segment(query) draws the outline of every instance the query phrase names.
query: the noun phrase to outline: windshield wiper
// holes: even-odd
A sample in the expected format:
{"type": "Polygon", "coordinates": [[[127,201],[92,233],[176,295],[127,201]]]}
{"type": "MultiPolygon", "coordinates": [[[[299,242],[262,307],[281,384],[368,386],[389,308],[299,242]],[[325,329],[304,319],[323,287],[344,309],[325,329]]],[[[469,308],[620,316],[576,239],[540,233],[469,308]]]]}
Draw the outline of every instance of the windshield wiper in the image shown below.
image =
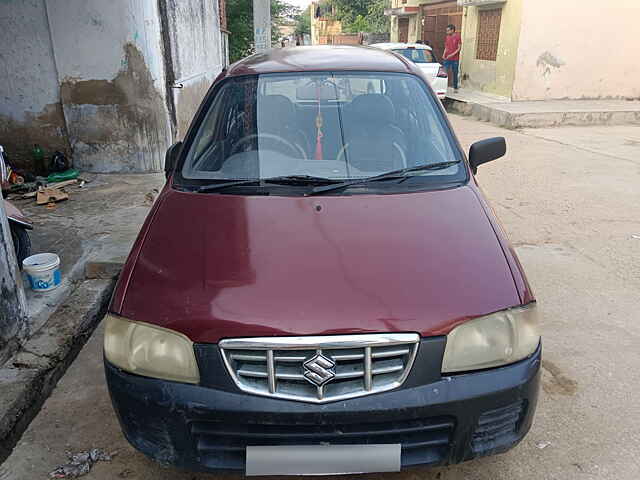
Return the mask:
{"type": "Polygon", "coordinates": [[[340,181],[322,177],[317,177],[305,175],[290,175],[260,179],[242,179],[231,181],[206,185],[199,187],[197,192],[208,192],[240,186],[260,185],[270,183],[284,185],[305,185],[332,184],[340,181]]]}
{"type": "Polygon", "coordinates": [[[460,163],[460,160],[454,161],[440,162],[436,163],[405,168],[384,173],[376,176],[357,179],[342,182],[329,185],[320,186],[313,189],[308,195],[315,195],[356,185],[365,184],[371,182],[383,181],[388,179],[407,178],[407,174],[414,172],[438,170],[447,168],[460,163]]]}

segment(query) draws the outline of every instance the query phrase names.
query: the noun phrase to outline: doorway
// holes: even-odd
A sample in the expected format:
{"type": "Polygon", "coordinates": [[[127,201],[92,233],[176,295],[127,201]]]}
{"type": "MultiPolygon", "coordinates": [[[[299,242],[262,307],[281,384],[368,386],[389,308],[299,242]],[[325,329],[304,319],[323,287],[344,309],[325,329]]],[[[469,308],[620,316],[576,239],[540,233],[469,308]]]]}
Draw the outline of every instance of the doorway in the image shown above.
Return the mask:
{"type": "Polygon", "coordinates": [[[441,3],[435,4],[422,7],[423,28],[422,29],[422,39],[424,43],[430,45],[435,53],[438,60],[441,60],[444,52],[447,25],[451,24],[455,25],[458,32],[461,30],[463,9],[458,5],[456,1],[449,1],[441,3]]]}
{"type": "Polygon", "coordinates": [[[409,18],[405,17],[398,18],[398,33],[399,31],[398,40],[401,43],[408,43],[409,22],[409,18]]]}

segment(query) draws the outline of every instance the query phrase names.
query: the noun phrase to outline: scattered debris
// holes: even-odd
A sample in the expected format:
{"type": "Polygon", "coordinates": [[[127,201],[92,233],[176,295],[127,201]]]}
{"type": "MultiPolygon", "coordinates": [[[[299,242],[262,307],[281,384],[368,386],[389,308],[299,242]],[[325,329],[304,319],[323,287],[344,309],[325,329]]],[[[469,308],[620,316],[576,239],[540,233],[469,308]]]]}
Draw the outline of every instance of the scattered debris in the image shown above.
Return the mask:
{"type": "Polygon", "coordinates": [[[69,181],[60,182],[52,184],[49,184],[45,187],[41,186],[35,191],[29,192],[24,194],[21,198],[29,198],[36,197],[39,191],[41,191],[45,189],[54,190],[54,189],[59,190],[63,188],[77,183],[77,179],[67,180],[69,181]]]}
{"type": "Polygon", "coordinates": [[[69,463],[61,465],[49,473],[49,477],[56,479],[77,478],[88,474],[95,463],[101,461],[110,462],[117,452],[109,454],[101,449],[95,448],[90,450],[81,452],[75,454],[67,452],[69,463]]]}
{"type": "Polygon", "coordinates": [[[50,174],[47,178],[47,183],[54,183],[66,181],[78,178],[80,174],[79,170],[73,169],[67,169],[67,170],[50,174]]]}
{"type": "Polygon", "coordinates": [[[60,151],[56,151],[52,156],[49,167],[49,172],[52,172],[52,175],[60,174],[66,171],[70,168],[70,163],[66,156],[60,151]]]}
{"type": "Polygon", "coordinates": [[[70,195],[56,188],[47,188],[38,191],[36,195],[36,204],[41,205],[48,204],[52,202],[57,202],[67,200],[70,195]]]}
{"type": "Polygon", "coordinates": [[[149,192],[145,194],[145,197],[144,204],[150,206],[154,203],[159,193],[159,191],[156,187],[149,192]]]}
{"type": "Polygon", "coordinates": [[[538,442],[536,443],[536,447],[541,450],[546,448],[552,444],[551,442],[547,441],[541,441],[543,442],[538,442]]]}

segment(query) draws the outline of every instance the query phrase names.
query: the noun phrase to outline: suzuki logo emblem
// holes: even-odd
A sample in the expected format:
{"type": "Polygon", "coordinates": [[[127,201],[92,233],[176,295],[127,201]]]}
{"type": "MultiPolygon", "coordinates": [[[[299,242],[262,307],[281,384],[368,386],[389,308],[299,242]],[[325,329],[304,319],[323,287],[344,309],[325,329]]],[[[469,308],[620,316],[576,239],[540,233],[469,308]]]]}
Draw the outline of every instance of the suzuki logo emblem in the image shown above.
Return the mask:
{"type": "Polygon", "coordinates": [[[304,377],[313,384],[319,387],[330,381],[336,376],[335,371],[335,363],[331,360],[321,354],[318,354],[304,363],[304,377]]]}

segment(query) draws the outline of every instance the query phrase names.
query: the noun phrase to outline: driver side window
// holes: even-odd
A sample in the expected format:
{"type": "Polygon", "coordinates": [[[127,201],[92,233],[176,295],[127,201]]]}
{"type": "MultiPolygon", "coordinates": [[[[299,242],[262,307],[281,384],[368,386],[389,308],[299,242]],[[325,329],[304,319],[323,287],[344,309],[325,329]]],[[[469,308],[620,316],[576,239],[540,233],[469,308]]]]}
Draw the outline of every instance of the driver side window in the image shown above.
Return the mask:
{"type": "Polygon", "coordinates": [[[235,144],[241,139],[256,132],[255,111],[255,79],[247,78],[238,89],[237,82],[227,82],[216,95],[195,139],[187,165],[192,165],[191,171],[219,171],[231,153],[235,144]]]}

